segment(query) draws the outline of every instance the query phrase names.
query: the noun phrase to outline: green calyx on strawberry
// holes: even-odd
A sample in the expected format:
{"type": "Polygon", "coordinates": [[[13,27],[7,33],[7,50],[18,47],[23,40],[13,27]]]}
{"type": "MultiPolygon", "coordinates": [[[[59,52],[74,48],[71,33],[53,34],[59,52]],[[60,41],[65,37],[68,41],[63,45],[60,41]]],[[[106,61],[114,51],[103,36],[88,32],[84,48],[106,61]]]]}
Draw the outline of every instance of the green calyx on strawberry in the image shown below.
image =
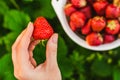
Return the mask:
{"type": "Polygon", "coordinates": [[[38,17],[35,21],[33,25],[34,25],[33,35],[32,33],[32,35],[35,40],[45,40],[50,38],[54,32],[53,29],[46,19],[44,17],[40,16],[41,17],[38,17]]]}
{"type": "Polygon", "coordinates": [[[98,32],[102,31],[105,27],[106,26],[106,22],[104,18],[102,17],[97,16],[93,18],[91,22],[91,26],[93,31],[98,32]]]}
{"type": "Polygon", "coordinates": [[[118,21],[119,20],[109,20],[108,19],[107,24],[105,31],[109,34],[113,34],[112,35],[118,34],[118,33],[120,29],[120,25],[118,21]]]}
{"type": "Polygon", "coordinates": [[[98,46],[102,44],[103,43],[103,39],[100,33],[93,32],[89,34],[86,36],[86,41],[89,45],[94,46],[98,46]]]}

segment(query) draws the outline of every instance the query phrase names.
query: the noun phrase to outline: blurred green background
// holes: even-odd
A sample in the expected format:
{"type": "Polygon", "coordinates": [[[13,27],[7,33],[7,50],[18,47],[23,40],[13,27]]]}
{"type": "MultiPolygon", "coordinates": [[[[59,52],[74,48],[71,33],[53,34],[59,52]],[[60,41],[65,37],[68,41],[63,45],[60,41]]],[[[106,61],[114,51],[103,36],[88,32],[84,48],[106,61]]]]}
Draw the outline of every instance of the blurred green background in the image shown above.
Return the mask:
{"type": "MultiPolygon", "coordinates": [[[[72,41],[66,34],[63,30],[61,25],[51,5],[51,0],[0,0],[0,80],[16,80],[13,74],[13,66],[11,58],[11,46],[17,37],[23,29],[25,29],[29,21],[33,21],[32,22],[39,16],[43,16],[46,17],[49,22],[53,27],[55,32],[59,33],[58,52],[58,62],[62,75],[63,80],[120,80],[120,47],[117,48],[112,50],[100,52],[96,51],[92,51],[79,46],[72,41]]],[[[34,57],[36,60],[38,64],[44,62],[45,58],[45,47],[38,44],[34,51],[34,57]]]]}

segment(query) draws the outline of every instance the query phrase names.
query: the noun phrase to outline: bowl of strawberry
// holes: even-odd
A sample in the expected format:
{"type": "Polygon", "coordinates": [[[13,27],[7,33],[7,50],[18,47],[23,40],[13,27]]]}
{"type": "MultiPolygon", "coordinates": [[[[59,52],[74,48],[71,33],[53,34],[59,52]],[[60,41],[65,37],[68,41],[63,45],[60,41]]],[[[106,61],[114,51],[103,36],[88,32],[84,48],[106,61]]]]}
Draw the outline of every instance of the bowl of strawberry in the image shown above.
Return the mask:
{"type": "Polygon", "coordinates": [[[103,51],[112,49],[116,48],[120,46],[120,10],[120,0],[52,0],[52,5],[61,23],[63,28],[66,33],[74,42],[83,47],[92,50],[99,51],[103,51]]]}

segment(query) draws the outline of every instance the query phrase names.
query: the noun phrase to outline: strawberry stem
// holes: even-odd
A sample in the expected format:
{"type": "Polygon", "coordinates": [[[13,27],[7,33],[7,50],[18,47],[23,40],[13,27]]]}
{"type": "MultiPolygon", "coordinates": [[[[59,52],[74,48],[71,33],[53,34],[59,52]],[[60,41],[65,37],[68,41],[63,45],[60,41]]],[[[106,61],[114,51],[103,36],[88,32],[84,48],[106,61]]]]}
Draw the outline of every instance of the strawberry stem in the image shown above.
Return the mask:
{"type": "Polygon", "coordinates": [[[40,44],[45,47],[46,45],[46,41],[48,40],[41,40],[41,43],[40,44]]]}

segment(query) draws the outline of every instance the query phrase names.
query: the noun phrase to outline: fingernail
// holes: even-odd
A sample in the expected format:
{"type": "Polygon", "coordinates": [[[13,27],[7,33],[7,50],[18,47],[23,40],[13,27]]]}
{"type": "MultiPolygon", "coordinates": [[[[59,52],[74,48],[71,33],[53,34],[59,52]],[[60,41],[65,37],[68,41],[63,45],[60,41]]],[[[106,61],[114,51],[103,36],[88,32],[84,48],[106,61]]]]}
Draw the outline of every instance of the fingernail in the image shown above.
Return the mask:
{"type": "Polygon", "coordinates": [[[27,28],[28,32],[29,30],[32,31],[33,31],[33,26],[32,22],[29,22],[27,28]]]}
{"type": "Polygon", "coordinates": [[[29,22],[27,28],[29,28],[31,24],[31,22],[29,22]]]}
{"type": "Polygon", "coordinates": [[[56,45],[58,38],[58,34],[54,34],[54,36],[52,38],[53,43],[55,43],[56,45]]]}

